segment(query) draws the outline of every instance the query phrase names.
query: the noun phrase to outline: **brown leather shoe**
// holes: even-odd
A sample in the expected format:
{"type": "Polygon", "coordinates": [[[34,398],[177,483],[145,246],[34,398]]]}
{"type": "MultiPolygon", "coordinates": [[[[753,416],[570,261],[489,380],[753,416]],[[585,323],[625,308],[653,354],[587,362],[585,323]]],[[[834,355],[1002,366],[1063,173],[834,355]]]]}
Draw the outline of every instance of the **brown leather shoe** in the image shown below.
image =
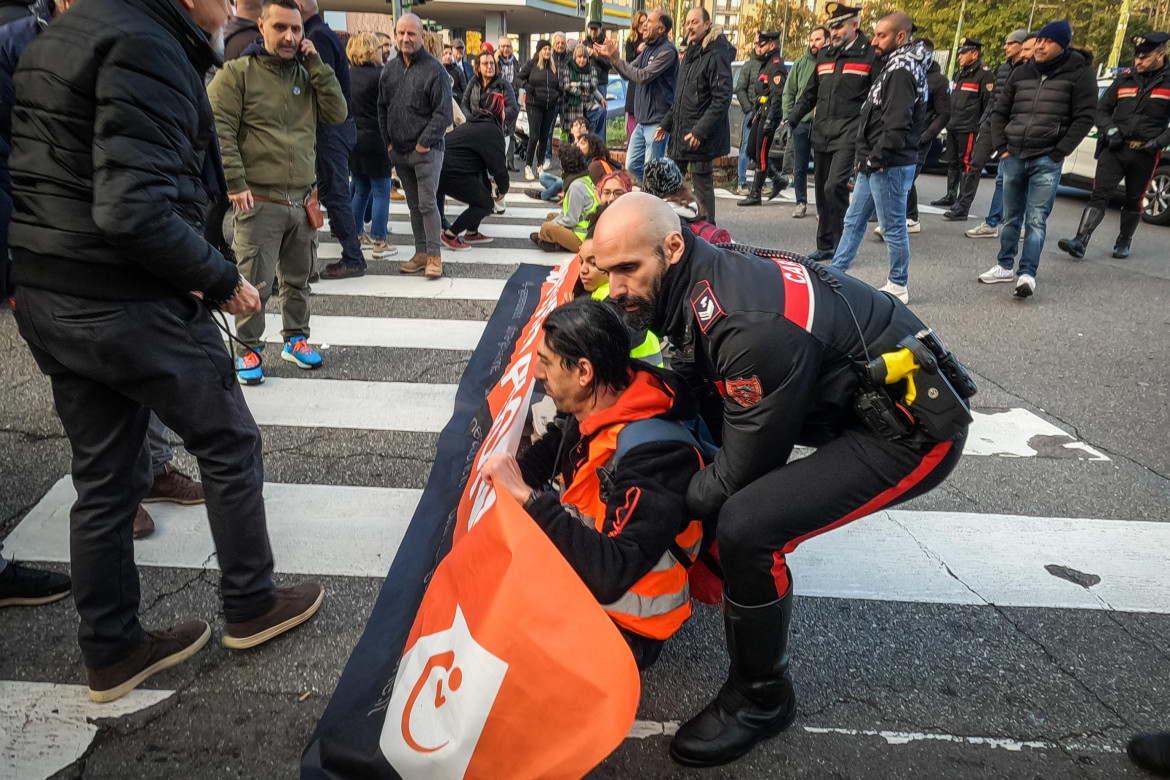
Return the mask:
{"type": "Polygon", "coordinates": [[[131,655],[122,661],[98,670],[87,670],[89,700],[99,703],[111,702],[130,692],[155,673],[178,664],[194,655],[206,644],[211,634],[210,626],[204,621],[197,620],[159,631],[148,631],[145,640],[131,655]]]}
{"type": "Polygon", "coordinates": [[[441,256],[437,255],[432,256],[428,255],[426,258],[425,277],[428,279],[439,279],[442,275],[442,265],[441,256]]]}
{"type": "Polygon", "coordinates": [[[333,263],[328,264],[320,273],[321,279],[328,280],[334,280],[359,277],[364,276],[366,272],[365,268],[352,265],[342,261],[338,261],[333,263]]]}
{"type": "Polygon", "coordinates": [[[391,188],[390,200],[395,201],[405,201],[405,195],[396,187],[391,188]]]}
{"type": "Polygon", "coordinates": [[[133,522],[132,538],[136,540],[142,539],[148,537],[153,534],[155,527],[154,521],[145,508],[140,503],[133,522]]]}
{"type": "Polygon", "coordinates": [[[160,475],[156,476],[152,488],[141,503],[169,502],[184,505],[192,505],[204,503],[205,498],[202,484],[175,468],[169,462],[164,464],[164,472],[160,475]]]}
{"type": "Polygon", "coordinates": [[[227,622],[223,642],[226,647],[234,649],[247,649],[263,643],[305,622],[317,612],[323,600],[324,588],[316,583],[304,583],[295,587],[278,590],[275,604],[267,613],[251,621],[239,623],[227,622]]]}
{"type": "Polygon", "coordinates": [[[400,265],[399,269],[401,273],[410,274],[416,273],[425,269],[427,265],[427,255],[423,252],[416,252],[409,261],[400,265]]]}

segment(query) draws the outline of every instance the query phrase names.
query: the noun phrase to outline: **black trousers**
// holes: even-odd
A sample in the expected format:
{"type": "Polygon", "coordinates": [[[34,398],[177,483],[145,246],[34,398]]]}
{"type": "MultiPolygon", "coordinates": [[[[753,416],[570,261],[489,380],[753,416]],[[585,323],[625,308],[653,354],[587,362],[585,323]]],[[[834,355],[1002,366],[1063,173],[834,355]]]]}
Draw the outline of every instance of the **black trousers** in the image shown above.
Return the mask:
{"type": "Polygon", "coordinates": [[[367,267],[359,241],[357,224],[352,213],[351,196],[349,185],[349,160],[356,142],[356,127],[351,119],[340,125],[319,125],[317,134],[316,165],[317,181],[320,201],[328,212],[330,232],[337,238],[342,248],[342,262],[359,267],[367,267]]]}
{"type": "Polygon", "coordinates": [[[477,177],[462,175],[450,175],[445,172],[441,174],[437,194],[439,212],[444,228],[458,235],[465,231],[477,232],[482,221],[492,213],[493,200],[490,182],[485,174],[481,174],[477,177]],[[448,196],[469,205],[457,218],[454,223],[448,223],[445,213],[444,200],[448,196]]]}
{"type": "Polygon", "coordinates": [[[948,194],[957,194],[962,179],[968,171],[971,165],[971,159],[977,134],[966,132],[952,132],[948,129],[947,146],[947,180],[948,194]]]}
{"type": "Polygon", "coordinates": [[[139,577],[134,561],[132,526],[138,505],[151,485],[152,471],[144,441],[151,411],[184,440],[187,450],[197,458],[206,498],[206,509],[221,571],[220,587],[227,621],[249,621],[265,613],[274,604],[273,559],[266,527],[260,433],[245,402],[223,336],[199,301],[187,294],[159,301],[116,302],[92,300],[21,286],[16,291],[18,328],[42,371],[50,378],[55,404],[72,448],[72,478],[78,496],[70,512],[70,550],[74,600],[80,617],[79,642],[86,667],[97,669],[121,661],[136,649],[145,635],[137,616],[140,600],[139,577]]]}
{"type": "Polygon", "coordinates": [[[716,207],[713,178],[713,160],[694,161],[680,160],[676,161],[684,177],[689,170],[691,176],[693,189],[699,208],[698,218],[716,225],[715,211],[716,207]]]}
{"type": "Polygon", "coordinates": [[[849,205],[850,193],[848,182],[854,166],[855,150],[851,149],[836,151],[814,151],[814,186],[818,215],[817,250],[835,250],[841,238],[845,215],[849,205]]]}
{"type": "Polygon", "coordinates": [[[1087,206],[1105,210],[1110,196],[1124,178],[1125,184],[1125,194],[1124,211],[1140,213],[1142,209],[1142,201],[1161,156],[1160,150],[1135,150],[1124,147],[1118,150],[1103,149],[1098,157],[1094,180],[1094,188],[1087,206]]]}
{"type": "Polygon", "coordinates": [[[801,542],[887,507],[926,493],[941,483],[957,464],[965,441],[965,434],[956,441],[939,444],[918,444],[885,440],[861,429],[848,431],[804,459],[793,461],[760,477],[729,498],[720,511],[715,531],[724,574],[725,591],[732,600],[749,606],[768,603],[787,593],[792,583],[785,559],[801,542]]]}
{"type": "Polygon", "coordinates": [[[527,109],[529,120],[529,138],[525,164],[531,166],[542,162],[547,151],[546,144],[550,143],[551,134],[556,120],[557,111],[556,107],[542,108],[530,104],[527,109]]]}
{"type": "Polygon", "coordinates": [[[992,147],[990,130],[980,133],[976,138],[970,154],[966,172],[962,174],[960,191],[957,202],[958,209],[968,214],[978,189],[984,168],[991,159],[995,151],[992,147]]]}

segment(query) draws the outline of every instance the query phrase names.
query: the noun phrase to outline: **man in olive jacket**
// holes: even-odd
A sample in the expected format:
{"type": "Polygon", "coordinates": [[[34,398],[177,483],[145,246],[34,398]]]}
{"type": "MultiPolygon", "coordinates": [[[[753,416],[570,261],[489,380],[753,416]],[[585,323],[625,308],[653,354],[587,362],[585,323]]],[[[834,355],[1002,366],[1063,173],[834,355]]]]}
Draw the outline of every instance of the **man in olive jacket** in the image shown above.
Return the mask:
{"type": "Polygon", "coordinates": [[[663,140],[670,134],[668,156],[676,161],[684,176],[689,166],[695,194],[698,202],[700,219],[715,223],[715,203],[712,162],[717,158],[730,153],[730,128],[728,115],[732,92],[731,63],[734,51],[723,35],[721,27],[712,25],[709,13],[704,8],[695,8],[686,13],[685,26],[688,44],[680,67],[674,100],[655,135],[655,141],[663,140]]]}
{"type": "MultiPolygon", "coordinates": [[[[317,234],[306,213],[305,201],[314,190],[317,123],[334,124],[346,121],[348,109],[340,84],[303,33],[301,14],[295,0],[268,0],[258,23],[262,38],[218,72],[207,89],[222,147],[228,194],[236,209],[233,246],[241,274],[259,289],[262,303],[267,301],[279,275],[284,347],[280,357],[308,370],[320,366],[321,356],[309,346],[309,278],[316,260],[317,234]]],[[[264,330],[264,314],[260,312],[237,316],[237,369],[244,384],[259,384],[264,380],[259,358],[264,330]]]]}

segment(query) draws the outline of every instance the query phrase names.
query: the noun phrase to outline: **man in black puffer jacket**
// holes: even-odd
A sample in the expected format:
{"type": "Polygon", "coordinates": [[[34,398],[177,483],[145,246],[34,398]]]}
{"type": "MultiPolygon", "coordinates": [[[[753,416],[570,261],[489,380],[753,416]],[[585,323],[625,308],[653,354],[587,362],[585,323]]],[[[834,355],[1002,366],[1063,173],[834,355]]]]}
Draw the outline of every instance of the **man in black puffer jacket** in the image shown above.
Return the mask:
{"type": "Polygon", "coordinates": [[[730,129],[728,114],[732,93],[731,63],[734,58],[734,50],[723,35],[721,27],[713,26],[708,12],[702,8],[694,8],[687,13],[685,24],[688,45],[681,63],[673,102],[669,111],[663,119],[655,136],[656,142],[670,136],[667,156],[675,160],[684,176],[689,166],[699,209],[699,218],[715,224],[715,201],[712,163],[716,158],[730,154],[730,129]]]}
{"type": "Polygon", "coordinates": [[[992,147],[1002,151],[1000,164],[1004,179],[1004,220],[1001,231],[998,263],[978,278],[985,284],[1012,282],[1021,226],[1027,224],[1014,295],[1024,298],[1035,294],[1036,274],[1046,235],[1046,225],[1058,187],[1063,162],[1092,128],[1097,104],[1097,87],[1089,53],[1071,50],[1072,30],[1067,20],[1047,23],[1038,34],[1033,61],[1013,70],[991,114],[992,147]]]}
{"type": "MultiPolygon", "coordinates": [[[[181,437],[199,463],[219,566],[228,648],[252,647],[311,617],[324,597],[319,584],[276,591],[265,516],[260,434],[241,392],[229,354],[207,308],[217,307],[232,315],[260,311],[258,292],[200,233],[207,200],[203,176],[208,158],[217,155],[213,113],[202,82],[206,70],[222,63],[207,39],[227,22],[229,7],[196,2],[190,16],[172,0],[87,0],[56,21],[24,51],[16,74],[10,163],[15,206],[11,235],[18,325],[41,369],[51,378],[57,408],[73,451],[72,476],[78,496],[69,517],[74,598],[80,618],[79,639],[92,701],[112,701],[136,687],[156,671],[181,662],[202,647],[212,632],[203,620],[147,633],[137,620],[140,597],[131,530],[138,505],[152,482],[144,443],[150,410],[181,437]]],[[[222,170],[216,168],[219,190],[226,191],[222,170]]]]}

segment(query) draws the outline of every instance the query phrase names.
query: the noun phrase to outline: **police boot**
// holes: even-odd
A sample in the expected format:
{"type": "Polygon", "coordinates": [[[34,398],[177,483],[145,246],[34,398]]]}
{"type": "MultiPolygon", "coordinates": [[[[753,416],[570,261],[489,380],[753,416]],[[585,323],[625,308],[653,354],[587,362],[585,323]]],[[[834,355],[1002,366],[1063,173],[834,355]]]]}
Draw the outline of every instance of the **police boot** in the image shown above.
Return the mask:
{"type": "Polygon", "coordinates": [[[1057,242],[1059,248],[1074,258],[1079,259],[1084,258],[1090,238],[1093,232],[1104,218],[1105,214],[1103,209],[1088,205],[1083,211],[1076,235],[1073,239],[1061,239],[1057,242]]]}
{"type": "Polygon", "coordinates": [[[772,185],[771,189],[767,197],[768,202],[774,200],[784,189],[788,187],[790,182],[788,177],[770,165],[769,170],[771,175],[772,185]]]}
{"type": "Polygon", "coordinates": [[[751,189],[748,195],[737,202],[737,206],[756,206],[761,205],[761,199],[764,182],[767,177],[767,169],[759,170],[755,172],[751,189]]]}
{"type": "Polygon", "coordinates": [[[1133,212],[1124,209],[1121,213],[1120,231],[1111,256],[1120,259],[1128,258],[1132,238],[1141,220],[1141,212],[1133,212]]]}
{"type": "Polygon", "coordinates": [[[792,724],[796,712],[794,691],[788,668],[787,643],[791,616],[792,588],[783,598],[765,605],[750,607],[737,604],[724,593],[725,628],[730,658],[729,677],[717,696],[702,712],[680,727],[670,746],[670,755],[676,762],[688,766],[702,767],[726,764],[745,754],[759,741],[775,736],[792,724]]]}

